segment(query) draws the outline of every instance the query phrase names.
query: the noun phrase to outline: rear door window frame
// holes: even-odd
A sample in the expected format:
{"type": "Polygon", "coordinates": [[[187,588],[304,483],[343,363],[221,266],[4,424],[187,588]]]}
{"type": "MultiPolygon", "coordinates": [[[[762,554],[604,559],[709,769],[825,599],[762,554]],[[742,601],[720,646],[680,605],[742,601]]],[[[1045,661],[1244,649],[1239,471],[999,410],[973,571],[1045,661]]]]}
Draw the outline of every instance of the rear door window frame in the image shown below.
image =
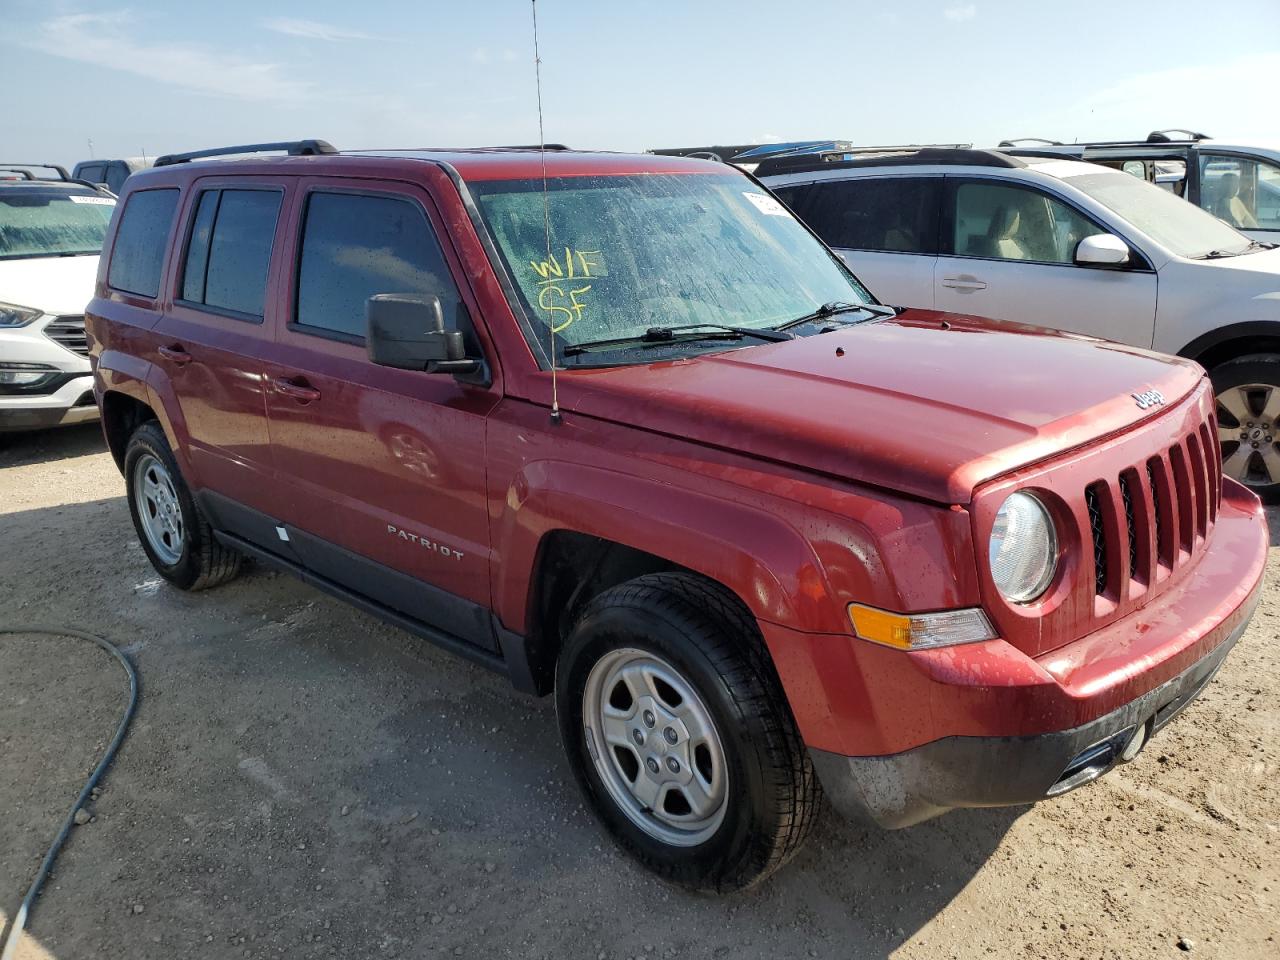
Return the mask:
{"type": "Polygon", "coordinates": [[[847,246],[825,235],[806,219],[804,211],[792,208],[795,215],[803,221],[831,248],[868,253],[935,258],[942,254],[943,242],[942,234],[943,208],[946,198],[945,177],[939,173],[916,173],[907,171],[895,172],[886,174],[862,176],[827,177],[777,185],[772,188],[776,191],[785,191],[800,188],[820,189],[827,185],[837,185],[891,180],[898,181],[919,181],[928,183],[935,189],[932,249],[918,250],[896,250],[859,246],[847,246]]]}
{"type": "Polygon", "coordinates": [[[215,183],[198,181],[191,188],[192,197],[185,212],[184,241],[175,258],[175,279],[172,303],[202,313],[209,313],[256,325],[264,325],[271,303],[273,266],[279,258],[281,227],[287,215],[287,198],[285,185],[277,183],[269,183],[246,177],[242,180],[215,183]],[[184,297],[186,272],[201,204],[205,196],[212,193],[219,193],[204,263],[207,296],[207,281],[208,261],[217,227],[217,215],[221,207],[221,194],[228,191],[277,193],[280,197],[268,260],[263,292],[263,315],[256,315],[199,301],[188,300],[184,297]]]}

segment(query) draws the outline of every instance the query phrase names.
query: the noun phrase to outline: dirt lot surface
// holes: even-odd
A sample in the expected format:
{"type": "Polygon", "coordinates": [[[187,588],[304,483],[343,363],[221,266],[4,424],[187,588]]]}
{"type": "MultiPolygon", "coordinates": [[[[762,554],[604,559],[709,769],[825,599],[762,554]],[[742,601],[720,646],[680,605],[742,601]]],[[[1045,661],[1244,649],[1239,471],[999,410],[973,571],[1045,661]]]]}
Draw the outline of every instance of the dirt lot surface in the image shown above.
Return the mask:
{"type": "MultiPolygon", "coordinates": [[[[552,706],[514,693],[505,681],[259,566],[225,588],[188,596],[159,583],[136,542],[118,473],[91,426],[9,442],[0,451],[0,628],[41,622],[95,631],[122,645],[140,671],[143,697],[135,723],[86,825],[76,828],[34,915],[20,958],[362,958],[366,957],[765,958],[1280,958],[1280,704],[1280,549],[1273,549],[1270,587],[1253,625],[1207,692],[1133,764],[1066,798],[1032,808],[960,812],[900,833],[865,832],[825,813],[808,848],[780,874],[750,893],[716,899],[690,896],[652,879],[616,853],[580,803],[559,748],[552,706]]],[[[0,634],[0,919],[11,917],[49,840],[118,720],[126,688],[119,666],[84,641],[0,634]]]]}

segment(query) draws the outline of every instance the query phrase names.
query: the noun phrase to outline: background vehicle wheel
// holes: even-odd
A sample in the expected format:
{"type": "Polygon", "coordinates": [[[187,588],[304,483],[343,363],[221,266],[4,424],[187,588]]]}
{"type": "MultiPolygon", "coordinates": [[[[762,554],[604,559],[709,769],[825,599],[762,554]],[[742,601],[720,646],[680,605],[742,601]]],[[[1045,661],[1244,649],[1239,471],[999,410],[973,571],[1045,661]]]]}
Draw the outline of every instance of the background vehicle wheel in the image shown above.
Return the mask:
{"type": "Polygon", "coordinates": [[[662,573],[644,576],[610,589],[590,602],[567,639],[557,665],[556,696],[561,733],[573,771],[594,812],[623,848],[659,876],[692,888],[720,892],[749,887],[779,867],[800,848],[812,825],[821,795],[817,780],[753,617],[737,598],[713,583],[691,575],[662,573]]]}
{"type": "Polygon", "coordinates": [[[126,445],[124,467],[127,493],[132,519],[140,541],[153,566],[165,579],[185,590],[200,590],[226,582],[239,573],[243,556],[219,543],[214,537],[210,526],[196,505],[182,477],[162,429],[153,420],[138,426],[126,445]]]}
{"type": "Polygon", "coordinates": [[[1223,446],[1223,473],[1245,484],[1267,502],[1280,502],[1280,355],[1258,354],[1238,358],[1216,366],[1210,373],[1216,397],[1219,438],[1223,446]]]}

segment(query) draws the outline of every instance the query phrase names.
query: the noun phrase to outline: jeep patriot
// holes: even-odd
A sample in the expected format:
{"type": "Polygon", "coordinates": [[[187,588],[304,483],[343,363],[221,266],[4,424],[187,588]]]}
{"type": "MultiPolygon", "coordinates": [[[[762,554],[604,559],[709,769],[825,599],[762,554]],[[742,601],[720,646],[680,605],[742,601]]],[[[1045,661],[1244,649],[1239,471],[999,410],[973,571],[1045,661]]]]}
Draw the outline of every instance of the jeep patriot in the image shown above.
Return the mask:
{"type": "Polygon", "coordinates": [[[624,849],[665,879],[724,892],[757,882],[793,855],[810,829],[823,791],[842,813],[899,829],[955,808],[1030,803],[1078,788],[1130,759],[1205,687],[1245,628],[1258,597],[1268,537],[1258,498],[1221,472],[1212,388],[1196,363],[1018,324],[882,306],[815,236],[749,176],[725,164],[684,158],[515,148],[344,154],[309,140],[282,156],[221,160],[179,154],[129,178],[110,226],[87,324],[106,437],[125,478],[134,525],[151,563],[174,586],[194,591],[228,581],[251,556],[503,674],[520,690],[554,696],[567,759],[592,810],[624,849]]]}

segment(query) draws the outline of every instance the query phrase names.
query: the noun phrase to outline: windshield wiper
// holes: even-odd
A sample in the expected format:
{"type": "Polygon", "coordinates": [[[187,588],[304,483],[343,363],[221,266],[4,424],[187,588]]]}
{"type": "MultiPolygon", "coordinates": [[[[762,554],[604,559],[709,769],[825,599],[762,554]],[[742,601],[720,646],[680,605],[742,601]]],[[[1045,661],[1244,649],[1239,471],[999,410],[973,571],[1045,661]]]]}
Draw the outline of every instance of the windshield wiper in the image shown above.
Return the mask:
{"type": "Polygon", "coordinates": [[[1227,252],[1220,250],[1212,250],[1193,259],[1199,260],[1212,260],[1228,258],[1240,255],[1239,254],[1227,252]]]}
{"type": "Polygon", "coordinates": [[[857,304],[841,301],[833,301],[823,304],[813,311],[782,324],[772,329],[780,332],[807,323],[825,319],[847,312],[865,312],[875,316],[896,316],[896,311],[891,308],[863,303],[857,304]]]}
{"type": "Polygon", "coordinates": [[[574,356],[596,349],[603,349],[631,344],[661,344],[699,341],[716,339],[733,340],[749,337],[770,341],[781,341],[794,339],[794,335],[770,328],[759,329],[711,323],[698,323],[685,325],[651,327],[640,334],[624,337],[586,341],[566,346],[563,351],[565,356],[574,356]]]}

